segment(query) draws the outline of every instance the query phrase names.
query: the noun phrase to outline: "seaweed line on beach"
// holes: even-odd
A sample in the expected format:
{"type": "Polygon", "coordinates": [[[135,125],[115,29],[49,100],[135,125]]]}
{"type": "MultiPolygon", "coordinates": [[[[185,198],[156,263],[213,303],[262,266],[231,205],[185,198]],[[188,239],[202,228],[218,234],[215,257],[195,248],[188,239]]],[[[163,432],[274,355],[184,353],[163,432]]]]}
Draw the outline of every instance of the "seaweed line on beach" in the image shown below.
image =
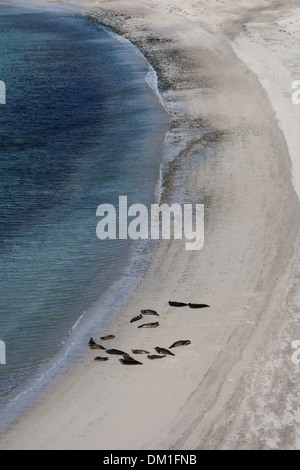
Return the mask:
{"type": "Polygon", "coordinates": [[[203,77],[196,82],[194,78],[195,74],[190,73],[195,66],[192,60],[177,47],[175,40],[164,35],[134,25],[134,20],[130,15],[118,14],[102,9],[83,14],[89,21],[108,29],[129,41],[140,51],[156,72],[158,79],[158,90],[162,99],[170,121],[168,134],[166,138],[166,153],[169,157],[164,159],[162,163],[162,174],[160,202],[168,202],[173,197],[176,189],[174,185],[175,177],[182,165],[186,165],[190,157],[196,154],[201,158],[206,145],[215,145],[219,143],[225,133],[216,131],[204,119],[188,117],[180,92],[187,89],[212,88],[213,84],[209,79],[203,77]]]}

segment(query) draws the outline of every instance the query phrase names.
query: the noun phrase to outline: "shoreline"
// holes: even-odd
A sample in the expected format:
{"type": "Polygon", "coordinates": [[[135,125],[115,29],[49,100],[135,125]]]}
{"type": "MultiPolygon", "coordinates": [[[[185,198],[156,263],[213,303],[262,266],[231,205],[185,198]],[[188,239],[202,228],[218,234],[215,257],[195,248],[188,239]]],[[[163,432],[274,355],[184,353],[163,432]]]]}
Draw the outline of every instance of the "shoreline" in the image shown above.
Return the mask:
{"type": "MultiPolygon", "coordinates": [[[[299,201],[292,186],[289,148],[295,148],[295,137],[278,128],[278,110],[268,95],[272,89],[272,74],[261,87],[259,60],[252,52],[250,69],[236,55],[233,46],[239,37],[239,55],[245,57],[250,55],[248,29],[243,27],[244,21],[254,29],[259,27],[258,16],[263,28],[254,36],[261,51],[270,52],[274,44],[264,42],[264,25],[276,33],[277,21],[284,14],[277,2],[229,7],[225,2],[200,2],[198,7],[176,1],[172,10],[165,2],[148,2],[137,7],[129,0],[110,2],[109,10],[121,12],[131,26],[128,35],[169,34],[175,42],[163,42],[167,54],[175,55],[175,64],[161,63],[163,69],[180,78],[174,90],[168,87],[163,91],[177,124],[172,130],[179,152],[165,176],[169,188],[162,200],[203,199],[206,207],[206,245],[197,255],[185,252],[180,243],[160,243],[147,270],[120,317],[112,324],[117,340],[109,346],[130,351],[131,347],[151,348],[168,345],[179,339],[192,339],[192,345],[164,362],[148,361],[140,370],[124,368],[114,360],[100,366],[93,361],[94,353],[90,351],[61,382],[0,439],[0,448],[6,449],[295,449],[300,447],[300,437],[297,431],[298,373],[292,362],[290,345],[300,331],[297,325],[297,297],[299,293],[299,201]],[[161,312],[161,329],[138,332],[128,321],[140,308],[153,308],[161,312]],[[208,312],[179,311],[168,307],[168,300],[196,302],[203,301],[211,306],[208,312]],[[187,78],[179,73],[177,56],[180,51],[192,65],[187,78]],[[199,126],[204,125],[215,132],[202,136],[199,126]],[[189,143],[181,141],[181,137],[195,139],[189,143]],[[188,123],[190,136],[184,135],[188,123]],[[186,107],[181,115],[180,103],[186,107]]],[[[287,99],[281,105],[286,114],[300,121],[287,99]]],[[[294,25],[300,20],[296,2],[288,13],[294,25]]],[[[288,51],[283,47],[274,54],[283,63],[288,51]]],[[[290,38],[284,35],[283,45],[289,45],[290,38]]],[[[294,173],[294,182],[297,188],[300,182],[294,173]]],[[[276,105],[276,94],[271,94],[276,105]]],[[[91,2],[82,2],[85,8],[91,2]]]]}
{"type": "MultiPolygon", "coordinates": [[[[134,292],[138,287],[138,277],[137,272],[142,273],[149,265],[152,254],[152,249],[147,248],[144,241],[140,241],[130,248],[128,262],[124,267],[122,275],[113,282],[100,297],[81,314],[67,334],[59,349],[36,370],[33,375],[24,381],[21,386],[16,386],[16,390],[9,403],[1,410],[0,436],[6,431],[9,426],[13,426],[16,421],[50,391],[54,388],[64,375],[69,373],[86,355],[88,341],[91,335],[97,336],[104,333],[121,313],[123,307],[130,292],[134,292]],[[97,317],[100,309],[108,311],[115,310],[115,314],[108,316],[107,314],[99,321],[97,317]],[[15,402],[20,401],[16,407],[15,402]]],[[[153,81],[149,83],[149,74],[156,73],[152,66],[145,58],[140,50],[134,45],[103,25],[99,24],[108,34],[124,44],[128,48],[137,49],[132,52],[140,55],[150,68],[145,80],[149,87],[158,97],[163,106],[158,86],[153,81]]],[[[50,10],[47,2],[43,7],[43,11],[63,11],[68,14],[74,14],[82,19],[86,17],[82,10],[68,5],[58,9],[54,4],[50,10]]],[[[27,1],[21,5],[18,1],[12,1],[18,7],[39,9],[39,3],[31,1],[27,1]]],[[[153,191],[153,203],[156,197],[160,198],[156,189],[162,184],[159,179],[153,191]]],[[[11,4],[4,1],[3,4],[11,4]]]]}

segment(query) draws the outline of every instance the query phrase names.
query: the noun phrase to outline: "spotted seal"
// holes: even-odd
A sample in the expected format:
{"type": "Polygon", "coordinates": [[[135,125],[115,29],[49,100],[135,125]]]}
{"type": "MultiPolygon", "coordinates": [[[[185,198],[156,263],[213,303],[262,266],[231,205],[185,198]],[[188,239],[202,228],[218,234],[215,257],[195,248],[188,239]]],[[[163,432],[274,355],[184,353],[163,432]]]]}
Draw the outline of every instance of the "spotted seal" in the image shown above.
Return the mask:
{"type": "Polygon", "coordinates": [[[166,355],[148,355],[148,357],[147,355],[148,359],[152,360],[161,359],[166,357],[166,355]]]}
{"type": "Polygon", "coordinates": [[[141,310],[141,313],[144,315],[148,315],[159,316],[159,315],[156,311],[149,309],[144,309],[146,310],[141,310]]]}
{"type": "Polygon", "coordinates": [[[132,318],[130,322],[131,323],[141,320],[143,317],[143,315],[141,314],[139,315],[138,315],[132,318]]]}
{"type": "Polygon", "coordinates": [[[105,351],[107,354],[116,355],[123,355],[121,356],[128,354],[124,352],[116,349],[108,349],[105,351]]]}
{"type": "Polygon", "coordinates": [[[140,354],[150,354],[148,351],[144,350],[136,349],[138,350],[132,349],[132,353],[135,354],[139,355],[140,354]]]}
{"type": "Polygon", "coordinates": [[[89,348],[92,349],[100,349],[104,350],[107,348],[105,348],[101,345],[99,345],[95,342],[93,338],[90,338],[89,343],[89,348]]]}
{"type": "Polygon", "coordinates": [[[144,324],[139,326],[138,328],[157,328],[159,326],[159,322],[153,322],[155,323],[150,323],[144,324]]]}
{"type": "Polygon", "coordinates": [[[168,350],[168,349],[157,347],[155,349],[158,354],[167,355],[175,356],[176,355],[168,350]]]}
{"type": "Polygon", "coordinates": [[[172,344],[169,348],[169,349],[182,346],[186,346],[191,344],[191,341],[189,340],[182,340],[178,341],[172,344]]]}

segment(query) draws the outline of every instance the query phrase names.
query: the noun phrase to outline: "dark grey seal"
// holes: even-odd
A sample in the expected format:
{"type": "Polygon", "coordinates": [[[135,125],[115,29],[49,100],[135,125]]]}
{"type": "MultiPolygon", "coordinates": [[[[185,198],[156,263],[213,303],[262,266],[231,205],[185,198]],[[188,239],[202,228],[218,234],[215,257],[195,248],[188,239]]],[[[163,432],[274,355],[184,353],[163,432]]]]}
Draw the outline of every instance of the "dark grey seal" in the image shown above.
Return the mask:
{"type": "Polygon", "coordinates": [[[107,348],[102,347],[104,346],[99,345],[95,342],[93,338],[90,338],[89,344],[89,348],[92,349],[100,349],[104,350],[107,348]]]}
{"type": "Polygon", "coordinates": [[[143,317],[143,316],[141,313],[140,315],[133,317],[130,322],[131,323],[141,320],[143,317]]]}
{"type": "Polygon", "coordinates": [[[115,335],[106,335],[108,336],[104,336],[99,339],[103,340],[110,340],[115,338],[115,335]]]}
{"type": "Polygon", "coordinates": [[[205,304],[195,304],[189,303],[188,306],[193,309],[198,309],[211,307],[209,305],[205,304]]]}
{"type": "Polygon", "coordinates": [[[126,365],[143,365],[142,363],[136,360],[129,355],[128,354],[124,354],[123,357],[123,359],[120,359],[121,364],[126,365]]]}
{"type": "Polygon", "coordinates": [[[148,359],[152,360],[164,358],[167,356],[165,355],[148,355],[148,357],[147,355],[148,359]]]}
{"type": "Polygon", "coordinates": [[[121,356],[128,354],[124,352],[116,349],[109,349],[105,351],[107,354],[116,355],[123,355],[121,356]]]}
{"type": "Polygon", "coordinates": [[[135,354],[150,354],[149,352],[145,350],[141,350],[137,349],[137,350],[132,349],[132,353],[135,354]]]}
{"type": "Polygon", "coordinates": [[[159,315],[156,311],[149,309],[145,309],[147,310],[141,310],[141,313],[144,315],[150,315],[159,316],[159,315]]]}
{"type": "Polygon", "coordinates": [[[139,326],[138,328],[157,328],[159,326],[159,322],[153,322],[155,323],[150,323],[144,324],[139,326]]]}
{"type": "Polygon", "coordinates": [[[157,347],[155,349],[158,354],[167,355],[175,356],[176,355],[168,350],[168,349],[157,347]]]}
{"type": "Polygon", "coordinates": [[[107,357],[95,357],[94,360],[97,361],[107,361],[110,359],[107,357]]]}
{"type": "Polygon", "coordinates": [[[187,303],[177,302],[169,301],[169,305],[173,307],[185,307],[189,305],[187,303]]]}
{"type": "Polygon", "coordinates": [[[191,344],[191,341],[189,340],[181,340],[179,341],[178,341],[172,344],[169,349],[182,346],[186,346],[191,344]]]}

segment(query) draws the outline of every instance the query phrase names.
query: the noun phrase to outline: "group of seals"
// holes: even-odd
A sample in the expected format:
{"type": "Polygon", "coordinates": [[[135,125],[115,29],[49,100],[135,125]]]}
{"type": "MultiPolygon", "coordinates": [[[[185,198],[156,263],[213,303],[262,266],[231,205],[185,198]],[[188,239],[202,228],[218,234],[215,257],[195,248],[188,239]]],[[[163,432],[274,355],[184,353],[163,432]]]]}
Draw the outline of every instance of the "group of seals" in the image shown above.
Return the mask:
{"type": "MultiPolygon", "coordinates": [[[[171,349],[191,345],[191,340],[178,340],[171,345],[168,349],[163,347],[156,347],[154,348],[157,354],[151,354],[149,351],[141,349],[132,349],[131,352],[137,355],[147,355],[148,360],[153,360],[165,358],[168,356],[175,356],[175,354],[169,350],[171,349]]],[[[110,355],[118,355],[123,357],[119,360],[122,365],[143,365],[142,363],[132,357],[126,352],[116,349],[107,349],[101,345],[96,343],[93,338],[90,338],[89,345],[89,349],[99,349],[103,350],[110,355]]],[[[208,308],[210,306],[206,304],[198,304],[169,301],[169,306],[174,307],[188,307],[194,309],[208,308]]],[[[140,321],[144,315],[160,316],[155,310],[149,309],[143,309],[141,313],[130,320],[130,323],[140,321]]],[[[156,328],[160,325],[158,321],[157,322],[147,323],[138,326],[139,329],[150,328],[156,328]]],[[[101,340],[105,341],[115,339],[114,335],[101,336],[101,340]]],[[[104,362],[109,360],[109,358],[98,356],[94,358],[95,361],[104,362]]]]}

